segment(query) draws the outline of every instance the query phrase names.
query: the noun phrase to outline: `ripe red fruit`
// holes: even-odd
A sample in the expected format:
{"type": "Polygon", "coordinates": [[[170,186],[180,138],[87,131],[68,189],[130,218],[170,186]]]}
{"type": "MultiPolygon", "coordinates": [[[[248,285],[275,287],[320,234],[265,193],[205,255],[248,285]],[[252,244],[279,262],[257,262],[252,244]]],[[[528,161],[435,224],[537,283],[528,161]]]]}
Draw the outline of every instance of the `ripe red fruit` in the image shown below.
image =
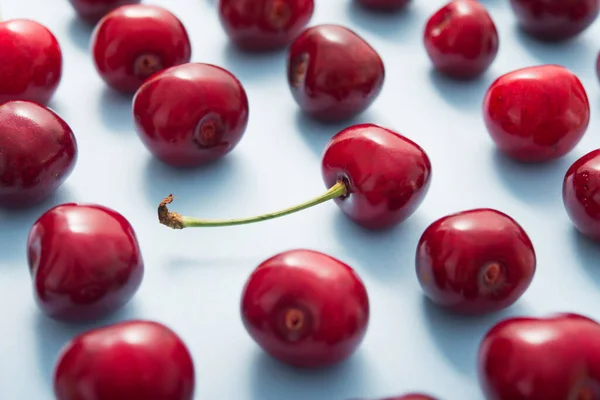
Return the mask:
{"type": "Polygon", "coordinates": [[[376,10],[396,10],[401,9],[408,5],[412,0],[355,0],[362,6],[376,10]]]}
{"type": "Polygon", "coordinates": [[[313,14],[314,8],[314,0],[219,0],[219,16],[221,24],[231,41],[236,45],[244,50],[257,51],[273,50],[288,45],[308,24],[313,14]]]}
{"type": "Polygon", "coordinates": [[[600,9],[600,0],[594,0],[510,0],[511,9],[514,13],[521,28],[532,36],[542,40],[553,41],[564,40],[577,36],[587,29],[597,19],[600,9]]]}
{"type": "Polygon", "coordinates": [[[189,62],[191,58],[191,44],[185,27],[177,17],[166,9],[151,5],[135,4],[120,7],[107,14],[98,24],[94,30],[91,40],[91,46],[96,69],[100,76],[109,86],[118,91],[129,93],[135,92],[147,78],[156,73],[172,66],[183,64],[189,62]]]}
{"type": "Polygon", "coordinates": [[[564,67],[556,65],[543,65],[515,70],[500,77],[491,84],[484,98],[483,107],[484,122],[491,137],[499,149],[510,157],[523,162],[544,162],[564,156],[578,144],[586,131],[590,120],[590,107],[586,91],[577,76],[564,67]]]}
{"type": "Polygon", "coordinates": [[[120,308],[130,300],[140,286],[143,276],[144,264],[137,238],[132,226],[122,215],[111,209],[98,205],[84,205],[69,203],[53,207],[44,213],[32,226],[27,241],[27,257],[34,288],[34,296],[37,304],[46,315],[55,319],[77,321],[90,321],[106,316],[120,308]]]}
{"type": "Polygon", "coordinates": [[[287,69],[288,83],[293,97],[302,110],[316,119],[329,122],[341,121],[354,117],[367,109],[377,98],[383,86],[385,75],[384,64],[376,50],[352,30],[342,26],[329,24],[322,24],[305,29],[294,41],[289,48],[287,59],[287,69]]]}
{"type": "Polygon", "coordinates": [[[563,182],[562,193],[564,206],[568,215],[576,229],[584,235],[595,241],[600,241],[600,148],[590,152],[581,157],[573,163],[566,173],[563,182]]]}
{"type": "Polygon", "coordinates": [[[57,400],[193,400],[195,386],[195,371],[192,357],[186,345],[176,333],[164,325],[150,321],[132,320],[89,330],[73,338],[62,350],[55,367],[54,378],[54,391],[57,400]]]}
{"type": "Polygon", "coordinates": [[[369,303],[367,291],[359,277],[350,266],[328,255],[314,251],[301,249],[287,251],[276,255],[260,264],[248,279],[243,291],[241,303],[242,320],[247,331],[260,347],[273,357],[283,362],[294,366],[312,368],[323,367],[340,362],[353,354],[365,336],[369,319],[369,303]]]}
{"type": "Polygon", "coordinates": [[[324,151],[322,159],[322,173],[325,184],[329,187],[340,181],[346,182],[348,194],[335,198],[335,202],[350,219],[362,226],[371,229],[382,229],[391,227],[404,221],[413,214],[423,201],[429,189],[431,177],[431,163],[425,151],[416,143],[392,130],[372,124],[359,124],[347,128],[332,137],[324,151]]]}
{"type": "Polygon", "coordinates": [[[37,103],[26,101],[10,101],[0,105],[0,207],[27,207],[38,204],[52,195],[65,181],[70,175],[76,164],[78,149],[76,139],[70,127],[61,117],[51,110],[37,103]]]}
{"type": "Polygon", "coordinates": [[[476,1],[468,0],[453,0],[434,13],[428,20],[423,33],[423,38],[426,51],[432,63],[437,70],[451,77],[462,79],[473,78],[480,75],[487,70],[496,58],[499,47],[499,38],[495,24],[484,5],[476,1]]]}
{"type": "Polygon", "coordinates": [[[46,106],[57,90],[62,77],[62,53],[61,48],[56,38],[48,28],[37,22],[24,19],[15,19],[0,22],[0,54],[2,54],[2,60],[0,64],[0,104],[13,100],[30,100],[46,106]]]}
{"type": "Polygon", "coordinates": [[[247,224],[273,219],[309,208],[332,199],[350,219],[367,229],[382,229],[391,227],[402,222],[412,215],[421,204],[429,188],[431,177],[431,164],[427,155],[421,147],[409,139],[391,130],[372,124],[358,124],[344,129],[332,138],[324,151],[322,161],[322,175],[325,183],[329,189],[324,194],[298,205],[280,211],[248,218],[221,220],[209,220],[183,216],[168,210],[167,205],[174,201],[171,194],[159,204],[158,211],[159,223],[174,229],[181,229],[193,227],[214,227],[247,224]]]}
{"type": "Polygon", "coordinates": [[[494,312],[505,308],[517,301],[530,285],[536,271],[536,255],[532,244],[526,232],[515,220],[505,214],[493,209],[473,209],[445,216],[433,222],[424,232],[419,241],[416,254],[416,271],[419,282],[425,293],[434,303],[456,312],[468,314],[481,314],[494,312]]]}
{"type": "Polygon", "coordinates": [[[600,325],[587,317],[571,313],[538,318],[513,317],[500,322],[490,329],[481,343],[478,358],[479,380],[487,400],[556,400],[575,399],[579,400],[600,398],[600,325]]]}
{"type": "Polygon", "coordinates": [[[68,0],[80,18],[90,24],[95,24],[103,17],[110,12],[119,7],[124,5],[137,4],[141,2],[141,0],[68,0]]]}
{"type": "Polygon", "coordinates": [[[137,133],[142,142],[153,155],[165,163],[179,167],[192,167],[208,163],[221,157],[233,150],[243,137],[249,119],[249,107],[246,93],[242,85],[236,77],[225,69],[212,65],[200,63],[190,63],[170,68],[155,75],[142,85],[135,95],[133,102],[133,112],[137,133]]]}

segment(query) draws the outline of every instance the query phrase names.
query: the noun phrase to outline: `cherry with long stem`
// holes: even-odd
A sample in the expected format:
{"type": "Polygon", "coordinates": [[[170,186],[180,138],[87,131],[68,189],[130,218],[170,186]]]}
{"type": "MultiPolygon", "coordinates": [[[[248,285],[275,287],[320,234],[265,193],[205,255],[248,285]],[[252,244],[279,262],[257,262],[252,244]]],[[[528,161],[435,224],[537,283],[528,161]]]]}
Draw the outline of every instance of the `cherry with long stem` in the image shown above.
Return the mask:
{"type": "Polygon", "coordinates": [[[308,201],[279,211],[246,218],[223,220],[210,220],[197,218],[193,217],[183,216],[175,212],[169,211],[167,205],[173,202],[174,196],[171,194],[164,199],[158,206],[158,218],[160,223],[173,229],[180,229],[196,227],[220,227],[249,224],[274,219],[300,211],[320,204],[336,198],[342,198],[348,195],[349,192],[347,183],[342,180],[338,180],[331,188],[321,195],[308,201]]]}

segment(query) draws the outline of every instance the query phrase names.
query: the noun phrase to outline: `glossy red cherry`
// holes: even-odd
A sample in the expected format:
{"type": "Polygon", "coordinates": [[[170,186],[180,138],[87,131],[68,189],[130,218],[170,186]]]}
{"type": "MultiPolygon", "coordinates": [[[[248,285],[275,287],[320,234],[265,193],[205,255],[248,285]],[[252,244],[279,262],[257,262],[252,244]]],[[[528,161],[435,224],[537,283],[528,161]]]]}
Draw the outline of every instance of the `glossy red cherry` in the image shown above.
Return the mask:
{"type": "Polygon", "coordinates": [[[95,66],[100,76],[109,86],[118,91],[129,93],[135,92],[147,78],[156,73],[172,66],[183,64],[189,62],[191,58],[191,44],[185,27],[177,17],[166,9],[154,5],[134,4],[120,7],[107,14],[98,24],[94,30],[91,40],[91,45],[95,66]]]}
{"type": "Polygon", "coordinates": [[[269,354],[280,361],[294,366],[310,368],[325,367],[342,361],[355,352],[366,334],[369,318],[369,300],[365,286],[350,266],[330,256],[316,251],[299,249],[283,252],[272,257],[260,264],[249,277],[243,290],[241,305],[241,314],[245,328],[256,343],[269,354]]]}
{"type": "Polygon", "coordinates": [[[396,10],[401,9],[407,6],[412,0],[356,0],[359,4],[365,7],[376,10],[396,10]]]}
{"type": "Polygon", "coordinates": [[[299,35],[290,46],[287,58],[287,69],[288,83],[293,97],[302,110],[316,119],[329,122],[341,121],[354,117],[367,109],[377,98],[383,86],[385,75],[384,64],[376,50],[357,34],[346,27],[330,24],[323,24],[308,28],[299,35]]]}
{"type": "Polygon", "coordinates": [[[445,216],[435,221],[426,228],[419,241],[416,254],[416,271],[418,280],[426,295],[435,303],[450,310],[467,314],[481,314],[499,311],[515,303],[527,289],[532,281],[536,270],[536,256],[532,243],[524,229],[510,216],[493,209],[473,209],[445,216]]]}
{"type": "Polygon", "coordinates": [[[431,163],[425,151],[416,143],[394,131],[374,124],[358,124],[347,128],[333,136],[326,148],[322,158],[322,178],[329,189],[323,194],[308,201],[280,211],[248,218],[221,220],[209,220],[184,216],[168,210],[167,205],[174,201],[171,194],[159,204],[158,211],[159,223],[174,229],[181,229],[193,227],[215,227],[247,224],[276,218],[303,210],[333,199],[339,207],[351,220],[368,229],[382,229],[391,227],[404,221],[415,212],[422,202],[429,189],[431,177],[431,163]]]}
{"type": "Polygon", "coordinates": [[[62,50],[56,38],[48,28],[35,21],[23,19],[15,19],[0,22],[0,53],[2,57],[0,64],[0,104],[13,100],[27,100],[46,105],[54,95],[60,83],[62,76],[62,50]]]}
{"type": "Polygon", "coordinates": [[[286,46],[306,27],[312,17],[314,9],[314,0],[219,0],[219,16],[221,24],[231,41],[236,45],[244,50],[259,51],[272,50],[286,46]]]}
{"type": "Polygon", "coordinates": [[[496,58],[499,47],[499,38],[495,24],[485,7],[477,1],[469,0],[453,0],[434,13],[427,22],[424,31],[423,38],[426,51],[432,63],[437,70],[449,76],[460,79],[473,78],[480,75],[487,70],[496,58]]]}
{"type": "Polygon", "coordinates": [[[65,121],[53,111],[37,103],[26,101],[10,101],[0,105],[0,207],[27,207],[40,203],[52,195],[68,178],[76,165],[78,150],[76,139],[71,129],[65,121]]]}
{"type": "Polygon", "coordinates": [[[600,148],[590,152],[581,157],[573,163],[566,173],[563,182],[562,193],[564,206],[568,215],[576,229],[584,235],[595,241],[600,241],[600,148]]]}
{"type": "Polygon", "coordinates": [[[45,212],[32,226],[27,241],[27,254],[36,303],[45,314],[55,319],[75,321],[90,321],[106,316],[129,302],[141,284],[144,272],[144,263],[135,233],[129,222],[118,212],[99,205],[85,205],[69,203],[56,206],[45,212]]]}
{"type": "Polygon", "coordinates": [[[104,16],[118,7],[126,5],[137,4],[141,2],[141,0],[68,0],[80,18],[91,24],[95,24],[104,16]]]}
{"type": "Polygon", "coordinates": [[[541,318],[514,317],[500,322],[490,329],[481,343],[478,358],[479,379],[487,400],[594,400],[600,398],[600,325],[587,317],[575,314],[560,314],[541,318]]]}
{"type": "Polygon", "coordinates": [[[554,41],[568,39],[577,36],[587,29],[597,19],[600,9],[600,0],[594,0],[510,0],[511,8],[515,15],[520,26],[532,36],[542,40],[554,41]]]}
{"type": "Polygon", "coordinates": [[[195,371],[192,357],[185,343],[173,330],[157,322],[137,320],[131,320],[93,329],[78,335],[65,345],[55,366],[54,379],[54,391],[57,400],[192,400],[195,388],[195,371]]]}
{"type": "Polygon", "coordinates": [[[523,162],[544,162],[564,156],[578,144],[588,127],[590,118],[590,107],[586,91],[577,76],[564,67],[556,65],[543,65],[519,69],[503,75],[493,82],[484,97],[483,108],[484,121],[488,131],[498,148],[508,156],[523,162]]]}
{"type": "Polygon", "coordinates": [[[158,73],[147,81],[135,94],[133,102],[133,113],[137,133],[142,142],[153,155],[165,163],[178,167],[192,167],[208,163],[221,157],[233,150],[243,137],[247,126],[249,115],[249,106],[246,92],[238,79],[228,71],[218,66],[200,63],[187,63],[158,73]]]}

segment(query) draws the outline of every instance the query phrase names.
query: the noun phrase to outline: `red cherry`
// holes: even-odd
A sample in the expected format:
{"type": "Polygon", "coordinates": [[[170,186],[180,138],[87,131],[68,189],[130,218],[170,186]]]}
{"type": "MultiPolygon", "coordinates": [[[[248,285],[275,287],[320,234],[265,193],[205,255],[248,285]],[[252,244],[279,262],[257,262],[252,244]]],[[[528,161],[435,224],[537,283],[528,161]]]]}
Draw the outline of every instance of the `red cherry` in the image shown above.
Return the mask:
{"type": "Polygon", "coordinates": [[[40,203],[52,195],[68,178],[76,165],[78,150],[76,139],[71,129],[63,119],[51,110],[37,103],[26,101],[10,101],[0,105],[0,207],[27,207],[40,203]]]}
{"type": "Polygon", "coordinates": [[[174,201],[171,194],[159,204],[158,211],[159,223],[174,229],[181,229],[195,227],[215,227],[248,224],[276,218],[303,210],[328,201],[333,200],[350,219],[367,229],[382,229],[391,227],[402,222],[412,215],[420,205],[429,189],[431,177],[431,164],[427,155],[421,147],[409,139],[391,130],[372,124],[359,124],[346,128],[332,137],[323,154],[322,163],[322,174],[324,182],[329,188],[325,193],[308,201],[284,210],[248,218],[224,220],[209,220],[183,216],[168,210],[167,205],[174,201]]]}
{"type": "Polygon", "coordinates": [[[329,24],[323,24],[308,28],[296,38],[289,48],[287,59],[287,67],[288,83],[293,97],[302,110],[318,120],[333,122],[349,119],[366,110],[377,98],[384,84],[385,71],[383,62],[376,50],[352,30],[342,26],[329,24]]]}
{"type": "Polygon", "coordinates": [[[586,131],[590,120],[590,107],[586,91],[577,76],[564,67],[556,65],[543,65],[515,70],[500,77],[491,84],[485,96],[483,104],[483,112],[485,124],[491,137],[500,150],[516,160],[524,162],[541,162],[559,158],[571,151],[579,142],[586,131]]]}
{"type": "Polygon", "coordinates": [[[355,0],[362,6],[376,10],[396,10],[401,9],[408,5],[412,0],[355,0]]]}
{"type": "Polygon", "coordinates": [[[77,321],[94,320],[108,315],[128,303],[139,287],[143,277],[144,263],[135,233],[129,222],[119,213],[103,206],[68,203],[53,207],[44,213],[32,226],[27,241],[27,253],[29,266],[34,285],[35,300],[42,311],[49,316],[56,319],[77,321]]]}
{"type": "Polygon", "coordinates": [[[2,57],[0,64],[0,104],[13,100],[29,100],[45,105],[50,101],[57,89],[62,77],[62,51],[56,38],[48,28],[38,22],[22,19],[14,19],[0,22],[0,53],[2,57]]]}
{"type": "Polygon", "coordinates": [[[246,93],[242,85],[236,77],[225,69],[213,65],[198,63],[190,63],[170,68],[155,75],[142,85],[135,95],[133,102],[133,112],[137,133],[143,143],[152,154],[165,163],[179,167],[192,167],[211,162],[230,152],[241,140],[247,126],[249,115],[249,107],[246,93]]]}
{"type": "Polygon", "coordinates": [[[498,33],[494,22],[485,7],[477,1],[469,0],[453,0],[434,13],[429,19],[424,30],[423,38],[426,51],[432,63],[437,70],[449,76],[460,79],[473,78],[481,74],[487,70],[496,58],[499,47],[498,33]]]}
{"type": "Polygon", "coordinates": [[[563,182],[562,195],[565,208],[568,215],[576,229],[584,235],[595,241],[600,241],[600,148],[586,154],[573,163],[566,173],[563,182]]]}
{"type": "Polygon", "coordinates": [[[195,371],[192,357],[186,345],[176,333],[164,325],[150,321],[133,320],[118,323],[90,330],[76,336],[63,348],[55,367],[54,378],[54,391],[57,400],[193,400],[195,385],[195,371]]]}
{"type": "Polygon", "coordinates": [[[407,394],[399,396],[393,397],[389,397],[381,399],[379,400],[437,400],[437,399],[429,395],[418,393],[409,393],[411,394],[407,394]]]}
{"type": "Polygon", "coordinates": [[[137,4],[141,2],[141,0],[68,0],[80,18],[84,20],[90,24],[94,25],[104,16],[118,7],[126,5],[137,4]]]}
{"type": "Polygon", "coordinates": [[[172,66],[183,64],[191,60],[191,44],[186,29],[182,23],[174,14],[163,8],[151,5],[136,4],[119,7],[105,16],[95,28],[91,38],[93,57],[96,69],[101,77],[109,86],[118,91],[130,93],[135,92],[147,78],[156,73],[172,66]]]}
{"type": "Polygon", "coordinates": [[[340,180],[346,183],[348,191],[346,196],[337,197],[334,201],[348,217],[364,227],[371,229],[383,229],[399,224],[412,215],[420,205],[429,189],[431,174],[431,163],[426,153],[419,145],[407,138],[391,130],[372,124],[358,124],[345,129],[334,136],[326,147],[322,159],[322,173],[325,184],[331,186],[340,180]]]}
{"type": "Polygon", "coordinates": [[[253,51],[259,51],[272,50],[286,46],[306,27],[312,17],[314,9],[314,0],[219,0],[219,15],[220,21],[226,33],[232,42],[242,49],[253,51]]]}
{"type": "Polygon", "coordinates": [[[486,335],[480,346],[478,358],[479,379],[487,400],[591,400],[600,398],[600,325],[587,317],[575,314],[561,314],[542,318],[513,317],[497,323],[486,335]]]}
{"type": "Polygon", "coordinates": [[[594,0],[510,0],[511,9],[514,13],[521,28],[532,36],[542,40],[553,41],[569,39],[578,35],[587,29],[596,19],[600,10],[600,0],[594,0]]]}
{"type": "Polygon", "coordinates": [[[340,362],[353,354],[365,336],[369,319],[369,303],[367,291],[360,278],[350,266],[328,255],[313,250],[289,250],[275,255],[259,265],[248,279],[244,288],[241,303],[241,312],[244,325],[250,335],[262,349],[276,359],[293,366],[312,368],[328,366],[340,362]]]}
{"type": "Polygon", "coordinates": [[[536,268],[536,255],[532,244],[526,232],[516,221],[504,213],[491,209],[474,209],[453,214],[440,218],[429,225],[420,238],[416,254],[416,271],[419,282],[425,293],[434,303],[457,312],[469,314],[481,314],[495,312],[510,306],[518,300],[532,282],[536,268]]]}

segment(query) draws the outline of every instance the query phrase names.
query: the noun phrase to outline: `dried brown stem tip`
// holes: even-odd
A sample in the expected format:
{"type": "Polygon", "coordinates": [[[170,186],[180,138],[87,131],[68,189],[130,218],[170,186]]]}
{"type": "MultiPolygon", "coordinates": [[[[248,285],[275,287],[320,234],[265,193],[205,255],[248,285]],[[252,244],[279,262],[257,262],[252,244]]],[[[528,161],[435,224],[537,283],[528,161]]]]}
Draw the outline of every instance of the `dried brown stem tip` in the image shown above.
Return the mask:
{"type": "Polygon", "coordinates": [[[173,202],[174,198],[172,194],[171,194],[161,201],[158,207],[158,217],[160,224],[164,225],[173,229],[183,229],[184,227],[183,221],[181,215],[177,213],[169,211],[167,205],[173,202]]]}

